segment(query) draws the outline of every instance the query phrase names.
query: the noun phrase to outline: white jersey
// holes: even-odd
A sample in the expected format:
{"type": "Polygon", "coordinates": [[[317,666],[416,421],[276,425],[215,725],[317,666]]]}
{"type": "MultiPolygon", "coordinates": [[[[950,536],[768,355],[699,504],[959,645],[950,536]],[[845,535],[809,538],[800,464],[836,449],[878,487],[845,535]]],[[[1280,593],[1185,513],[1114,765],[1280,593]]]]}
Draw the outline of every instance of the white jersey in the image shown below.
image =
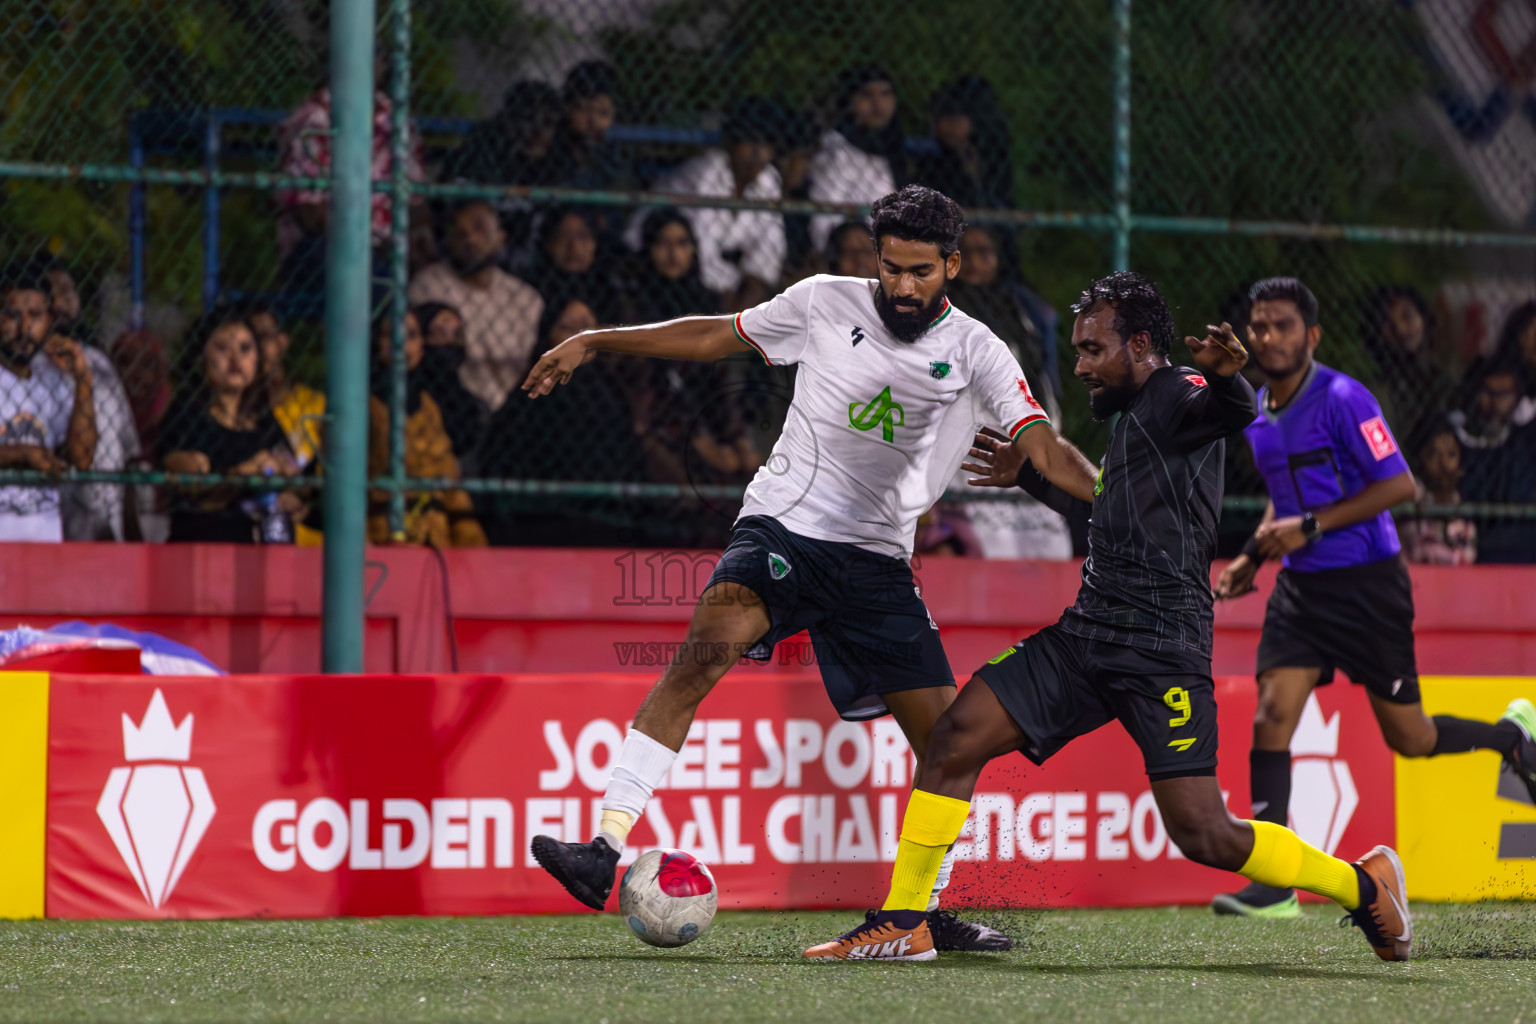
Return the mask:
{"type": "Polygon", "coordinates": [[[771,365],[800,364],[781,439],[746,490],[741,516],[770,515],[795,534],[853,545],[904,560],[911,556],[917,519],[935,503],[965,458],[977,426],[990,425],[1011,437],[1049,418],[1033,396],[1014,356],[985,326],[949,304],[915,343],[903,342],[887,331],[875,307],[876,281],[821,275],[804,280],[735,318],[736,333],[771,365]]]}

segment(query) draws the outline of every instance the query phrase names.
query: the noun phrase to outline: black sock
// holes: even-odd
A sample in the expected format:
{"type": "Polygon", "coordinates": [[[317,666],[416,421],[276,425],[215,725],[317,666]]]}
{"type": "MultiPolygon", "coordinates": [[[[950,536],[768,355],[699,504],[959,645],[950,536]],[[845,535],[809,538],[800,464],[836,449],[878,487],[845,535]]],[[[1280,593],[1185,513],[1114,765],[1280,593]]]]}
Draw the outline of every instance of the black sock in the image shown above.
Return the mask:
{"type": "Polygon", "coordinates": [[[1480,749],[1492,750],[1506,756],[1512,753],[1523,734],[1514,723],[1505,721],[1490,723],[1440,715],[1432,717],[1438,732],[1435,746],[1430,756],[1468,752],[1480,749]]]}
{"type": "Polygon", "coordinates": [[[1356,872],[1359,888],[1360,901],[1356,909],[1360,910],[1370,907],[1375,901],[1378,895],[1376,884],[1370,875],[1357,865],[1351,865],[1356,872]]]}
{"type": "Polygon", "coordinates": [[[1289,751],[1268,751],[1253,749],[1250,753],[1250,791],[1254,819],[1272,823],[1285,827],[1288,819],[1288,809],[1291,786],[1291,756],[1289,751]]]}

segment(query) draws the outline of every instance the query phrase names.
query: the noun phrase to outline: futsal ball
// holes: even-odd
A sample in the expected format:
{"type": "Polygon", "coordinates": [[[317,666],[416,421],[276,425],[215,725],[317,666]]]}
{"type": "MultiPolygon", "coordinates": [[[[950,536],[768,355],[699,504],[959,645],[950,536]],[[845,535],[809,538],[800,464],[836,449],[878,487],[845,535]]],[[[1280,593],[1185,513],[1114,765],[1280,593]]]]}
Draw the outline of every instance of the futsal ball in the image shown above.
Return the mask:
{"type": "Polygon", "coordinates": [[[662,948],[680,947],[697,939],[708,930],[717,909],[717,887],[708,867],[688,853],[678,850],[654,850],[641,855],[628,869],[621,880],[619,898],[620,913],[634,934],[645,943],[662,948]]]}

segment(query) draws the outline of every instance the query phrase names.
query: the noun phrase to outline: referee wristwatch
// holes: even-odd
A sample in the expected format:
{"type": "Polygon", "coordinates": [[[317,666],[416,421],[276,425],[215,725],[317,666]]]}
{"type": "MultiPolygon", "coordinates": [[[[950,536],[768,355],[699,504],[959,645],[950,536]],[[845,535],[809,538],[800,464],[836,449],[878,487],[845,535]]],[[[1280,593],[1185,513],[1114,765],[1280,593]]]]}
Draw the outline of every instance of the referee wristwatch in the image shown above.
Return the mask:
{"type": "Polygon", "coordinates": [[[1315,542],[1324,532],[1312,512],[1305,512],[1302,517],[1300,528],[1302,534],[1307,544],[1315,542]]]}

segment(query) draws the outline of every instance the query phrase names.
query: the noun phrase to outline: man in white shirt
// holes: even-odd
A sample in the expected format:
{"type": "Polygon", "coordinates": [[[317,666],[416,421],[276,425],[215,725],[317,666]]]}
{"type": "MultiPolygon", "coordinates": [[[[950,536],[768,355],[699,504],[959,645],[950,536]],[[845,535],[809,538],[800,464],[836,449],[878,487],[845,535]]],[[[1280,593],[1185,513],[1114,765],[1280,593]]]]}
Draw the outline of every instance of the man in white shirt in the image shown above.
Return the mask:
{"type": "MultiPolygon", "coordinates": [[[[0,328],[0,468],[37,470],[57,475],[70,467],[83,470],[91,467],[98,440],[94,407],[92,370],[78,342],[52,334],[51,283],[46,273],[34,267],[23,270],[5,280],[0,328]]],[[[63,538],[59,490],[55,487],[0,486],[0,541],[60,542],[63,538]]]]}
{"type": "MultiPolygon", "coordinates": [[[[1096,475],[1086,459],[1054,431],[1007,347],[982,325],[950,306],[944,291],[959,269],[963,216],[954,201],[930,189],[911,185],[874,203],[873,228],[879,259],[877,281],[817,275],[734,317],[689,317],[654,325],[585,332],[550,351],[534,366],[523,386],[535,399],[568,379],[592,350],[606,350],[659,358],[713,360],[751,348],[771,365],[798,364],[794,397],[774,452],[749,486],[732,537],[696,609],[683,648],[642,703],[614,766],[604,799],[600,833],[591,843],[562,843],[541,835],[532,841],[534,856],[574,897],[599,910],[607,900],[626,837],[677,755],[700,702],[740,656],[766,660],[777,642],[808,629],[830,700],[845,719],[860,720],[892,713],[921,762],[933,723],[955,698],[954,676],[908,564],[918,517],[933,505],[961,464],[980,425],[997,426],[1043,475],[1087,501],[1096,475]]],[[[937,911],[937,893],[947,882],[947,872],[936,886],[928,915],[938,949],[1007,949],[1008,937],[937,911]]]]}
{"type": "MultiPolygon", "coordinates": [[[[779,200],[782,194],[779,170],[771,163],[786,115],[776,102],[763,96],[747,96],[735,102],[722,128],[723,147],[711,149],[690,160],[656,182],[655,190],[662,193],[756,200],[779,200]]],[[[771,211],[687,207],[682,203],[697,240],[700,275],[704,285],[721,296],[722,307],[733,311],[753,306],[767,297],[780,279],[786,246],[783,216],[771,211]]],[[[638,248],[640,229],[648,209],[641,209],[631,223],[625,238],[632,248],[638,248]]]]}
{"type": "Polygon", "coordinates": [[[538,324],[545,309],[537,290],[497,266],[507,239],[493,206],[485,200],[471,200],[460,205],[453,213],[446,244],[448,258],[423,268],[411,282],[407,293],[412,304],[435,302],[457,308],[463,319],[466,357],[458,373],[463,386],[493,411],[499,408],[526,370],[537,343],[538,324]]]}

